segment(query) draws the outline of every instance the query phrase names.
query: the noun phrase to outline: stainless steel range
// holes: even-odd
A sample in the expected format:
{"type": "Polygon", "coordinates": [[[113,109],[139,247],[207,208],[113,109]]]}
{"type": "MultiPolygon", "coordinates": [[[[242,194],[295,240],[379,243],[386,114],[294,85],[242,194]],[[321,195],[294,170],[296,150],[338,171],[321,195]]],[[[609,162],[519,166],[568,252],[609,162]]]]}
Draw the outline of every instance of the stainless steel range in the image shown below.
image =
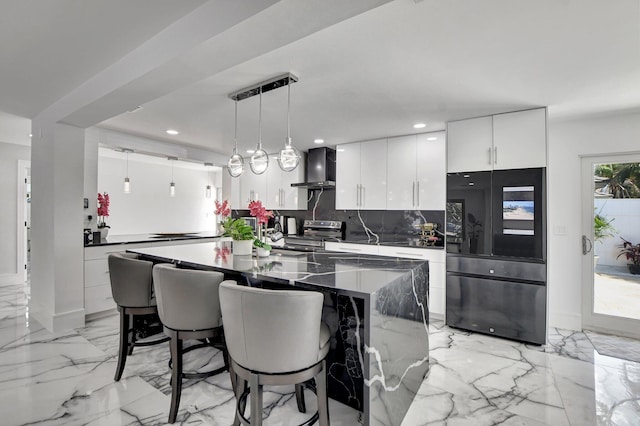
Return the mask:
{"type": "Polygon", "coordinates": [[[288,248],[302,250],[312,250],[315,248],[324,248],[324,241],[343,241],[345,236],[345,222],[340,221],[320,220],[305,220],[303,226],[303,235],[288,235],[284,237],[285,247],[288,248]]]}

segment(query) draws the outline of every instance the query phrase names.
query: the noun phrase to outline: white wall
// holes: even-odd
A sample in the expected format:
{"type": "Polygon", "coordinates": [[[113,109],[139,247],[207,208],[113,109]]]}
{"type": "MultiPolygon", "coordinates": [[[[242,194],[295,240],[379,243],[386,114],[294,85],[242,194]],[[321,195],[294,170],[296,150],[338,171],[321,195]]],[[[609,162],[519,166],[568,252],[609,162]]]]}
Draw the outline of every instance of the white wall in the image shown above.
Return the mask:
{"type": "MultiPolygon", "coordinates": [[[[131,194],[123,194],[123,182],[126,172],[126,154],[100,147],[98,156],[97,192],[106,192],[110,195],[110,215],[106,222],[110,227],[109,235],[135,234],[161,232],[190,232],[215,231],[214,201],[215,190],[211,199],[205,198],[205,188],[210,182],[215,189],[215,183],[219,179],[214,172],[208,172],[204,165],[177,161],[174,164],[174,180],[176,187],[176,197],[169,197],[169,184],[171,180],[171,161],[166,159],[137,154],[129,154],[129,176],[131,183],[131,194]]],[[[95,201],[97,193],[93,197],[93,208],[87,211],[94,216],[92,227],[96,224],[95,201]]]]}
{"type": "Polygon", "coordinates": [[[0,182],[2,182],[2,191],[0,191],[0,283],[14,283],[21,282],[22,271],[17,270],[18,231],[16,227],[18,219],[18,211],[23,208],[17,204],[18,190],[18,160],[30,161],[31,150],[29,146],[18,145],[0,140],[0,182]]]}
{"type": "Polygon", "coordinates": [[[582,270],[581,237],[582,233],[581,214],[581,155],[636,152],[640,151],[640,113],[624,114],[601,118],[587,118],[549,123],[549,150],[548,191],[549,211],[548,220],[549,230],[548,253],[549,280],[548,284],[549,298],[549,326],[578,330],[582,326],[581,309],[582,304],[581,295],[582,270]]]}
{"type": "Polygon", "coordinates": [[[595,254],[599,256],[598,264],[603,265],[621,266],[624,267],[628,262],[624,256],[617,259],[620,248],[622,242],[621,237],[635,244],[640,243],[640,199],[609,199],[605,198],[595,200],[594,204],[596,208],[595,211],[609,219],[614,219],[612,224],[616,229],[613,233],[614,235],[599,242],[594,245],[595,254]]]}

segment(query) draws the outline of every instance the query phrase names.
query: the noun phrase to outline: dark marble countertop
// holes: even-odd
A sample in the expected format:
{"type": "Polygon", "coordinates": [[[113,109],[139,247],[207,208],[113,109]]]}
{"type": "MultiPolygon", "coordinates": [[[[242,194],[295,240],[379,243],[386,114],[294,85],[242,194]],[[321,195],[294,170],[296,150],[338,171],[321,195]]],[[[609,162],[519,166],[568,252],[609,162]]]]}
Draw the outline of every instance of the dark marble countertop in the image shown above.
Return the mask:
{"type": "Polygon", "coordinates": [[[415,276],[428,277],[428,262],[421,260],[400,259],[393,257],[322,251],[302,252],[273,249],[269,257],[243,256],[232,256],[231,251],[231,241],[218,241],[175,246],[167,246],[128,250],[156,261],[176,263],[187,267],[216,270],[226,272],[240,273],[255,279],[294,285],[327,288],[358,296],[370,296],[389,284],[415,276]]]}
{"type": "Polygon", "coordinates": [[[178,233],[138,234],[109,235],[106,239],[102,239],[99,243],[93,243],[85,244],[85,247],[89,247],[115,245],[126,244],[146,243],[161,242],[183,240],[210,238],[218,237],[220,236],[217,232],[211,231],[205,231],[203,232],[186,233],[182,234],[178,233]]]}

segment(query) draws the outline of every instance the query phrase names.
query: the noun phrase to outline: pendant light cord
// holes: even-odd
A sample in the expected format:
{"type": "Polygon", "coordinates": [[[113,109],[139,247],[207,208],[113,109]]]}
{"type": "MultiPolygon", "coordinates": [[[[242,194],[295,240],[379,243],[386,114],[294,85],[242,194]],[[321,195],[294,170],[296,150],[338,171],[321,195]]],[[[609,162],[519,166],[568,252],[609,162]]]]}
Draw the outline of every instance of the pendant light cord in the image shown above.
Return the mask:
{"type": "Polygon", "coordinates": [[[290,94],[291,80],[289,80],[288,85],[288,91],[287,112],[287,138],[286,145],[288,145],[290,140],[290,94]]]}
{"type": "Polygon", "coordinates": [[[126,177],[128,177],[128,159],[129,153],[127,150],[126,155],[126,177]]]}
{"type": "Polygon", "coordinates": [[[172,165],[171,170],[172,177],[171,180],[172,184],[174,181],[174,161],[176,161],[172,159],[171,162],[172,160],[171,167],[172,165]]]}
{"type": "Polygon", "coordinates": [[[259,135],[258,150],[262,150],[261,132],[261,128],[262,108],[262,87],[260,87],[259,102],[259,135]]]}
{"type": "Polygon", "coordinates": [[[237,109],[238,101],[236,97],[235,102],[235,124],[234,139],[235,143],[234,154],[237,154],[237,144],[238,146],[237,137],[237,128],[238,130],[237,121],[238,123],[237,116],[237,109]]]}

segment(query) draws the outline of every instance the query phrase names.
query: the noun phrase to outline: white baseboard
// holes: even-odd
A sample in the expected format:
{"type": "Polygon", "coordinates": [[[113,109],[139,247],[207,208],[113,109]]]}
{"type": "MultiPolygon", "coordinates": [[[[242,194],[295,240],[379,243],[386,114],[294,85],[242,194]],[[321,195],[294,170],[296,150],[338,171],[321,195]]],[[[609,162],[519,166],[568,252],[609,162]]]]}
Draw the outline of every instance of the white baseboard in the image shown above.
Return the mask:
{"type": "Polygon", "coordinates": [[[556,328],[568,330],[578,331],[582,331],[582,318],[580,314],[567,313],[563,312],[549,312],[549,323],[548,328],[556,328]]]}
{"type": "Polygon", "coordinates": [[[0,274],[0,285],[15,285],[24,284],[24,274],[22,273],[2,273],[4,274],[0,274]]]}
{"type": "Polygon", "coordinates": [[[85,312],[84,308],[79,309],[62,313],[54,314],[40,306],[36,306],[32,303],[30,307],[30,311],[33,318],[39,322],[43,327],[52,332],[56,332],[73,329],[84,327],[85,323],[85,312]]]}

